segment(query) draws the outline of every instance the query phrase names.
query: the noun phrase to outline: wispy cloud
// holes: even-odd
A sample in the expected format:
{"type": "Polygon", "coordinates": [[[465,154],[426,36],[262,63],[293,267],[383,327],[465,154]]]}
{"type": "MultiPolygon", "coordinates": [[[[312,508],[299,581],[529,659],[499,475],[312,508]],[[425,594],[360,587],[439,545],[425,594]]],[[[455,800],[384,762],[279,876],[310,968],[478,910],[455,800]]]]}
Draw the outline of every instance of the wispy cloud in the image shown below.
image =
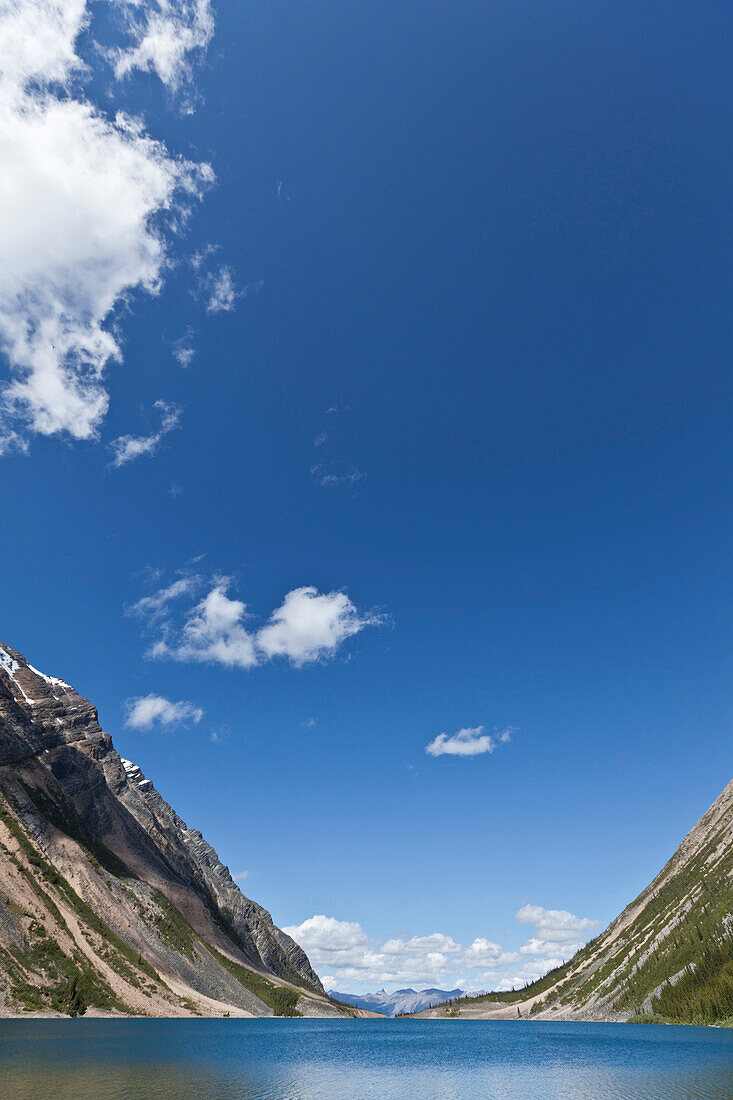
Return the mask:
{"type": "Polygon", "coordinates": [[[133,729],[149,730],[155,726],[168,727],[175,725],[183,725],[189,722],[198,723],[203,716],[203,710],[186,701],[172,702],[164,697],[152,693],[146,696],[138,697],[127,700],[125,724],[133,729]]]}
{"type": "Polygon", "coordinates": [[[150,619],[153,624],[157,623],[161,615],[166,613],[169,604],[180,597],[194,592],[202,579],[197,574],[190,574],[182,577],[149,595],[143,597],[125,609],[128,615],[138,616],[150,619]]]}
{"type": "MultiPolygon", "coordinates": [[[[65,435],[74,440],[96,440],[109,403],[105,374],[108,363],[121,358],[121,345],[110,323],[116,305],[137,289],[156,294],[162,282],[173,225],[180,225],[192,200],[199,199],[213,180],[212,168],[171,156],[165,146],[148,136],[141,121],[119,113],[108,116],[79,92],[80,81],[88,70],[76,47],[89,22],[89,10],[83,0],[24,0],[3,6],[0,21],[0,148],[6,169],[0,237],[0,344],[12,371],[0,397],[0,453],[12,447],[26,449],[32,435],[65,435]]],[[[155,8],[129,4],[139,22],[129,23],[132,45],[131,63],[138,64],[152,42],[156,28],[174,13],[179,30],[200,19],[199,5],[158,1],[155,8]]],[[[153,68],[168,81],[194,41],[203,49],[201,37],[192,31],[193,38],[179,35],[179,48],[166,69],[159,54],[153,68]]]]}
{"type": "MultiPolygon", "coordinates": [[[[339,425],[336,421],[330,421],[329,430],[321,430],[313,437],[313,447],[319,451],[318,461],[313,463],[310,468],[311,477],[324,489],[336,490],[340,489],[353,490],[358,483],[366,478],[366,474],[351,462],[345,459],[342,454],[347,453],[348,442],[343,439],[343,425],[339,425]]],[[[334,404],[325,409],[326,416],[332,416],[350,411],[350,405],[338,406],[334,404]]]]}
{"type": "Polygon", "coordinates": [[[174,341],[171,345],[173,356],[182,368],[187,369],[191,366],[196,354],[196,351],[193,345],[194,330],[189,326],[183,336],[174,341]]]}
{"type": "Polygon", "coordinates": [[[111,442],[109,446],[113,456],[112,465],[117,468],[143,456],[152,454],[156,451],[167,434],[179,426],[181,414],[181,409],[176,405],[162,401],[155,401],[154,408],[161,414],[161,423],[158,431],[146,436],[135,436],[129,435],[123,436],[111,442]]]}
{"type": "Polygon", "coordinates": [[[237,299],[240,295],[234,281],[233,269],[227,265],[223,265],[215,272],[210,274],[204,282],[207,297],[206,308],[207,312],[212,313],[224,312],[233,310],[237,299]]]}
{"type": "Polygon", "coordinates": [[[514,727],[507,727],[501,731],[487,732],[484,726],[463,728],[451,735],[444,733],[437,735],[425,748],[426,753],[435,757],[443,755],[470,757],[493,752],[499,744],[505,744],[511,741],[514,727]]]}
{"type": "Polygon", "coordinates": [[[230,726],[218,726],[210,729],[209,740],[213,745],[219,745],[229,740],[232,732],[230,726]]]}
{"type": "Polygon", "coordinates": [[[329,488],[333,488],[341,486],[347,486],[352,487],[365,478],[366,474],[351,466],[349,469],[341,473],[334,473],[322,474],[319,478],[319,482],[322,487],[329,488]]]}
{"type": "Polygon", "coordinates": [[[212,268],[212,259],[219,251],[220,245],[209,243],[194,253],[189,260],[196,275],[196,290],[192,292],[194,296],[203,298],[207,313],[214,314],[233,311],[239,299],[246,299],[252,294],[258,294],[264,285],[264,278],[242,285],[237,284],[233,268],[228,264],[220,264],[212,268]]]}
{"type": "Polygon", "coordinates": [[[145,618],[157,637],[148,651],[148,656],[185,662],[212,663],[231,668],[248,669],[280,657],[296,667],[333,657],[345,641],[368,627],[381,624],[385,619],[380,612],[360,612],[344,591],[321,593],[313,586],[305,586],[288,592],[282,603],[259,629],[250,625],[252,618],[245,603],[229,595],[232,578],[214,577],[207,581],[198,574],[180,579],[139,601],[126,611],[145,618]],[[174,601],[208,587],[203,597],[176,619],[170,608],[174,601]]]}

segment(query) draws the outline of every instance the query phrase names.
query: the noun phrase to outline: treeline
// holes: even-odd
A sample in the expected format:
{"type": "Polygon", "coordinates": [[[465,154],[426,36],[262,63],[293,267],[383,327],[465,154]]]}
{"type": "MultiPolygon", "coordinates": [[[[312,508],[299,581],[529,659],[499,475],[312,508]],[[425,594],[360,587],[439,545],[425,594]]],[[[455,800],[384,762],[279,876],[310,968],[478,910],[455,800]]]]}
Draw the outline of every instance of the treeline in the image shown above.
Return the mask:
{"type": "Polygon", "coordinates": [[[696,962],[687,966],[682,976],[673,984],[667,983],[652,1002],[653,1011],[675,1021],[693,1023],[714,1023],[733,1018],[733,938],[727,935],[707,941],[696,962]]]}

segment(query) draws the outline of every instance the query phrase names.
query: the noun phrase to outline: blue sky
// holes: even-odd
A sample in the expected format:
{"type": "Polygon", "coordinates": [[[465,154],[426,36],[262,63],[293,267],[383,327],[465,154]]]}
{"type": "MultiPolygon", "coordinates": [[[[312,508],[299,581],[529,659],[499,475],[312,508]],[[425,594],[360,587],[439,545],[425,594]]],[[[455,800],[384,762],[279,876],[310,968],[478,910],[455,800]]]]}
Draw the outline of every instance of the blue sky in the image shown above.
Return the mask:
{"type": "Polygon", "coordinates": [[[351,5],[179,0],[88,7],[48,0],[48,11],[66,12],[40,61],[19,49],[37,20],[42,0],[23,0],[11,69],[1,83],[8,220],[0,235],[0,330],[4,391],[2,639],[91,698],[121,754],[134,759],[187,821],[202,830],[250,894],[299,935],[321,973],[352,989],[463,980],[475,987],[534,973],[610,919],[646,884],[730,777],[730,479],[731,89],[730,5],[473,2],[351,5]],[[491,752],[427,754],[426,745],[465,730],[457,745],[491,752]],[[139,604],[178,583],[176,598],[139,604]],[[151,46],[156,25],[171,50],[151,46]]]}

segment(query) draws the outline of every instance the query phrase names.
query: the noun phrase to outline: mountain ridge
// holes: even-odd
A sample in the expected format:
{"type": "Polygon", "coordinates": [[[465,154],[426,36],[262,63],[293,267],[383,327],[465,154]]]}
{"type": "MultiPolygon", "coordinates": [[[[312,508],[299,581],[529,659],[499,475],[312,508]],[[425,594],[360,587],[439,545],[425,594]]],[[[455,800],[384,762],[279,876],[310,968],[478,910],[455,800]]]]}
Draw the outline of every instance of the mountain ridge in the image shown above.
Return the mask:
{"type": "Polygon", "coordinates": [[[179,817],[135,764],[122,758],[99,724],[96,708],[63,680],[41,673],[8,645],[0,645],[0,1014],[58,1010],[75,981],[78,999],[93,1010],[161,1015],[212,1014],[344,1014],[329,999],[302,949],[275,925],[266,909],[243,895],[212,847],[179,817]]]}

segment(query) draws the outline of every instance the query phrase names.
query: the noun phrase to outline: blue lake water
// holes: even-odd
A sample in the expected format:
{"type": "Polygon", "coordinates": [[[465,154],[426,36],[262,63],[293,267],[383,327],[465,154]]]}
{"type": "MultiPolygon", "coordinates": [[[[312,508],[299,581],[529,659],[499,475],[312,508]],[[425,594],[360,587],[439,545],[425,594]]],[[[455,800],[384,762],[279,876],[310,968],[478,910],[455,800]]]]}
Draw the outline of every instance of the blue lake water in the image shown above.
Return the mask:
{"type": "Polygon", "coordinates": [[[731,1100],[733,1096],[733,1031],[686,1027],[474,1021],[182,1020],[83,1020],[0,1021],[0,1097],[4,1100],[220,1100],[530,1100],[731,1100]]]}

